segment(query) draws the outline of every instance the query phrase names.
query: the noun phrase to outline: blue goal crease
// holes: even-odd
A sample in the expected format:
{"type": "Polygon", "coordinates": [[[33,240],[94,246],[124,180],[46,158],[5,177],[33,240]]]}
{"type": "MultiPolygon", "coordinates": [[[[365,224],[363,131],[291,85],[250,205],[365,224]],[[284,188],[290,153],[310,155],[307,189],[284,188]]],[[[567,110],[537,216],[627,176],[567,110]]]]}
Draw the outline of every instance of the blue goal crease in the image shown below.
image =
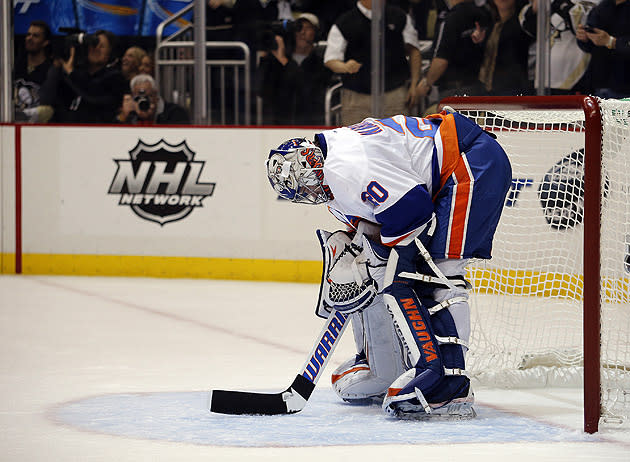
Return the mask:
{"type": "Polygon", "coordinates": [[[236,416],[211,413],[208,409],[208,392],[184,392],[101,395],[67,403],[55,409],[54,421],[84,430],[117,436],[215,446],[238,447],[287,447],[375,445],[394,444],[423,444],[427,441],[434,441],[436,432],[440,435],[440,440],[433,444],[470,443],[554,442],[577,442],[600,441],[597,437],[574,430],[543,423],[533,419],[482,405],[476,406],[478,417],[470,421],[441,422],[400,421],[387,416],[378,405],[364,406],[349,406],[340,401],[331,389],[321,389],[315,391],[303,411],[292,415],[266,416],[236,416]]]}

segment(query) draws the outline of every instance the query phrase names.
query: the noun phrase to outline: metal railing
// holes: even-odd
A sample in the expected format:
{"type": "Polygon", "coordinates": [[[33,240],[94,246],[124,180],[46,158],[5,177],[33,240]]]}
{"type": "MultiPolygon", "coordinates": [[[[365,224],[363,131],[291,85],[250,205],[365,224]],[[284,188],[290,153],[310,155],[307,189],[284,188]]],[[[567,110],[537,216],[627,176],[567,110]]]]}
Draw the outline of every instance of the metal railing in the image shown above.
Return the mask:
{"type": "Polygon", "coordinates": [[[202,111],[193,111],[208,115],[201,123],[239,124],[243,123],[247,125],[251,124],[251,90],[250,49],[244,42],[234,41],[205,41],[206,56],[201,57],[205,60],[206,78],[206,98],[194,98],[194,71],[195,61],[194,50],[195,44],[192,24],[188,24],[166,38],[163,33],[168,26],[182,19],[184,15],[193,10],[194,3],[191,4],[160,24],[156,30],[156,48],[155,52],[156,80],[161,94],[168,100],[184,106],[189,110],[194,109],[197,104],[202,105],[202,111]],[[210,51],[218,57],[207,58],[210,51]],[[240,57],[232,58],[236,54],[240,54],[240,57]]]}
{"type": "Polygon", "coordinates": [[[12,2],[7,1],[0,4],[0,97],[0,122],[9,122],[13,121],[13,84],[12,80],[13,58],[13,11],[12,2]]]}
{"type": "Polygon", "coordinates": [[[341,99],[340,95],[343,85],[341,81],[339,81],[327,89],[325,96],[325,124],[328,126],[337,126],[341,125],[341,99]],[[333,100],[338,101],[333,104],[333,100]]]}

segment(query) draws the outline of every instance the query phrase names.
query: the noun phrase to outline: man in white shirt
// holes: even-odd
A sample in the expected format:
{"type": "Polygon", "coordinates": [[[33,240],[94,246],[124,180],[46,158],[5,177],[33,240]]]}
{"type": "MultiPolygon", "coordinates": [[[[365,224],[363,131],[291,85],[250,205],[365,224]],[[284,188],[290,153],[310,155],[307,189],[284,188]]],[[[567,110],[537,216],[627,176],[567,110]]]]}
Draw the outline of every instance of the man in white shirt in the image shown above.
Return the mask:
{"type": "MultiPolygon", "coordinates": [[[[342,98],[342,125],[349,125],[360,121],[371,112],[371,0],[359,0],[355,8],[341,15],[330,29],[327,39],[327,47],[324,57],[324,64],[334,72],[341,75],[343,83],[342,98]]],[[[385,86],[384,113],[388,115],[409,113],[409,108],[415,107],[419,100],[416,88],[421,72],[421,57],[416,29],[413,25],[411,18],[400,8],[385,4],[385,86]]]]}

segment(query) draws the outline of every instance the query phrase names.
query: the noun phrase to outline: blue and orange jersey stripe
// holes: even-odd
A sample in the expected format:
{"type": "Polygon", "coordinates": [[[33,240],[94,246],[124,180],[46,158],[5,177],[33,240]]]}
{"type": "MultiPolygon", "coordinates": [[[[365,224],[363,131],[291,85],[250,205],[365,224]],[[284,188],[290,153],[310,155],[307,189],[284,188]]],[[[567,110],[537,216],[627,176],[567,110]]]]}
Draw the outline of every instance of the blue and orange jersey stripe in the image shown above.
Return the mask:
{"type": "Polygon", "coordinates": [[[442,165],[440,173],[440,186],[434,198],[435,199],[450,177],[455,184],[452,199],[450,224],[449,222],[446,254],[450,258],[461,258],[465,246],[466,232],[474,182],[469,166],[465,157],[460,151],[455,121],[453,114],[437,114],[427,117],[443,119],[439,129],[440,136],[442,143],[442,165]]]}

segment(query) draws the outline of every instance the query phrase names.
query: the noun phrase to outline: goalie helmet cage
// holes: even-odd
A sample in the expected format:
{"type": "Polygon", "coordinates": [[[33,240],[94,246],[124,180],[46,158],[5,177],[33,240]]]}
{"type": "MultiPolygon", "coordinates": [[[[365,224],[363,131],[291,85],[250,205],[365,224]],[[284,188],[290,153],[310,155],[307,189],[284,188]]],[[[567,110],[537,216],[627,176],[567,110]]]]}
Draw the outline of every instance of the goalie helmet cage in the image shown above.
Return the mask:
{"type": "Polygon", "coordinates": [[[485,129],[495,134],[511,159],[513,170],[512,188],[507,196],[503,214],[495,235],[492,260],[472,261],[468,274],[474,288],[471,298],[472,333],[467,368],[472,378],[479,383],[505,387],[584,386],[584,431],[594,433],[602,426],[628,426],[630,419],[630,101],[604,100],[586,96],[522,96],[518,97],[453,97],[442,100],[439,107],[449,106],[474,120],[485,129]]]}

